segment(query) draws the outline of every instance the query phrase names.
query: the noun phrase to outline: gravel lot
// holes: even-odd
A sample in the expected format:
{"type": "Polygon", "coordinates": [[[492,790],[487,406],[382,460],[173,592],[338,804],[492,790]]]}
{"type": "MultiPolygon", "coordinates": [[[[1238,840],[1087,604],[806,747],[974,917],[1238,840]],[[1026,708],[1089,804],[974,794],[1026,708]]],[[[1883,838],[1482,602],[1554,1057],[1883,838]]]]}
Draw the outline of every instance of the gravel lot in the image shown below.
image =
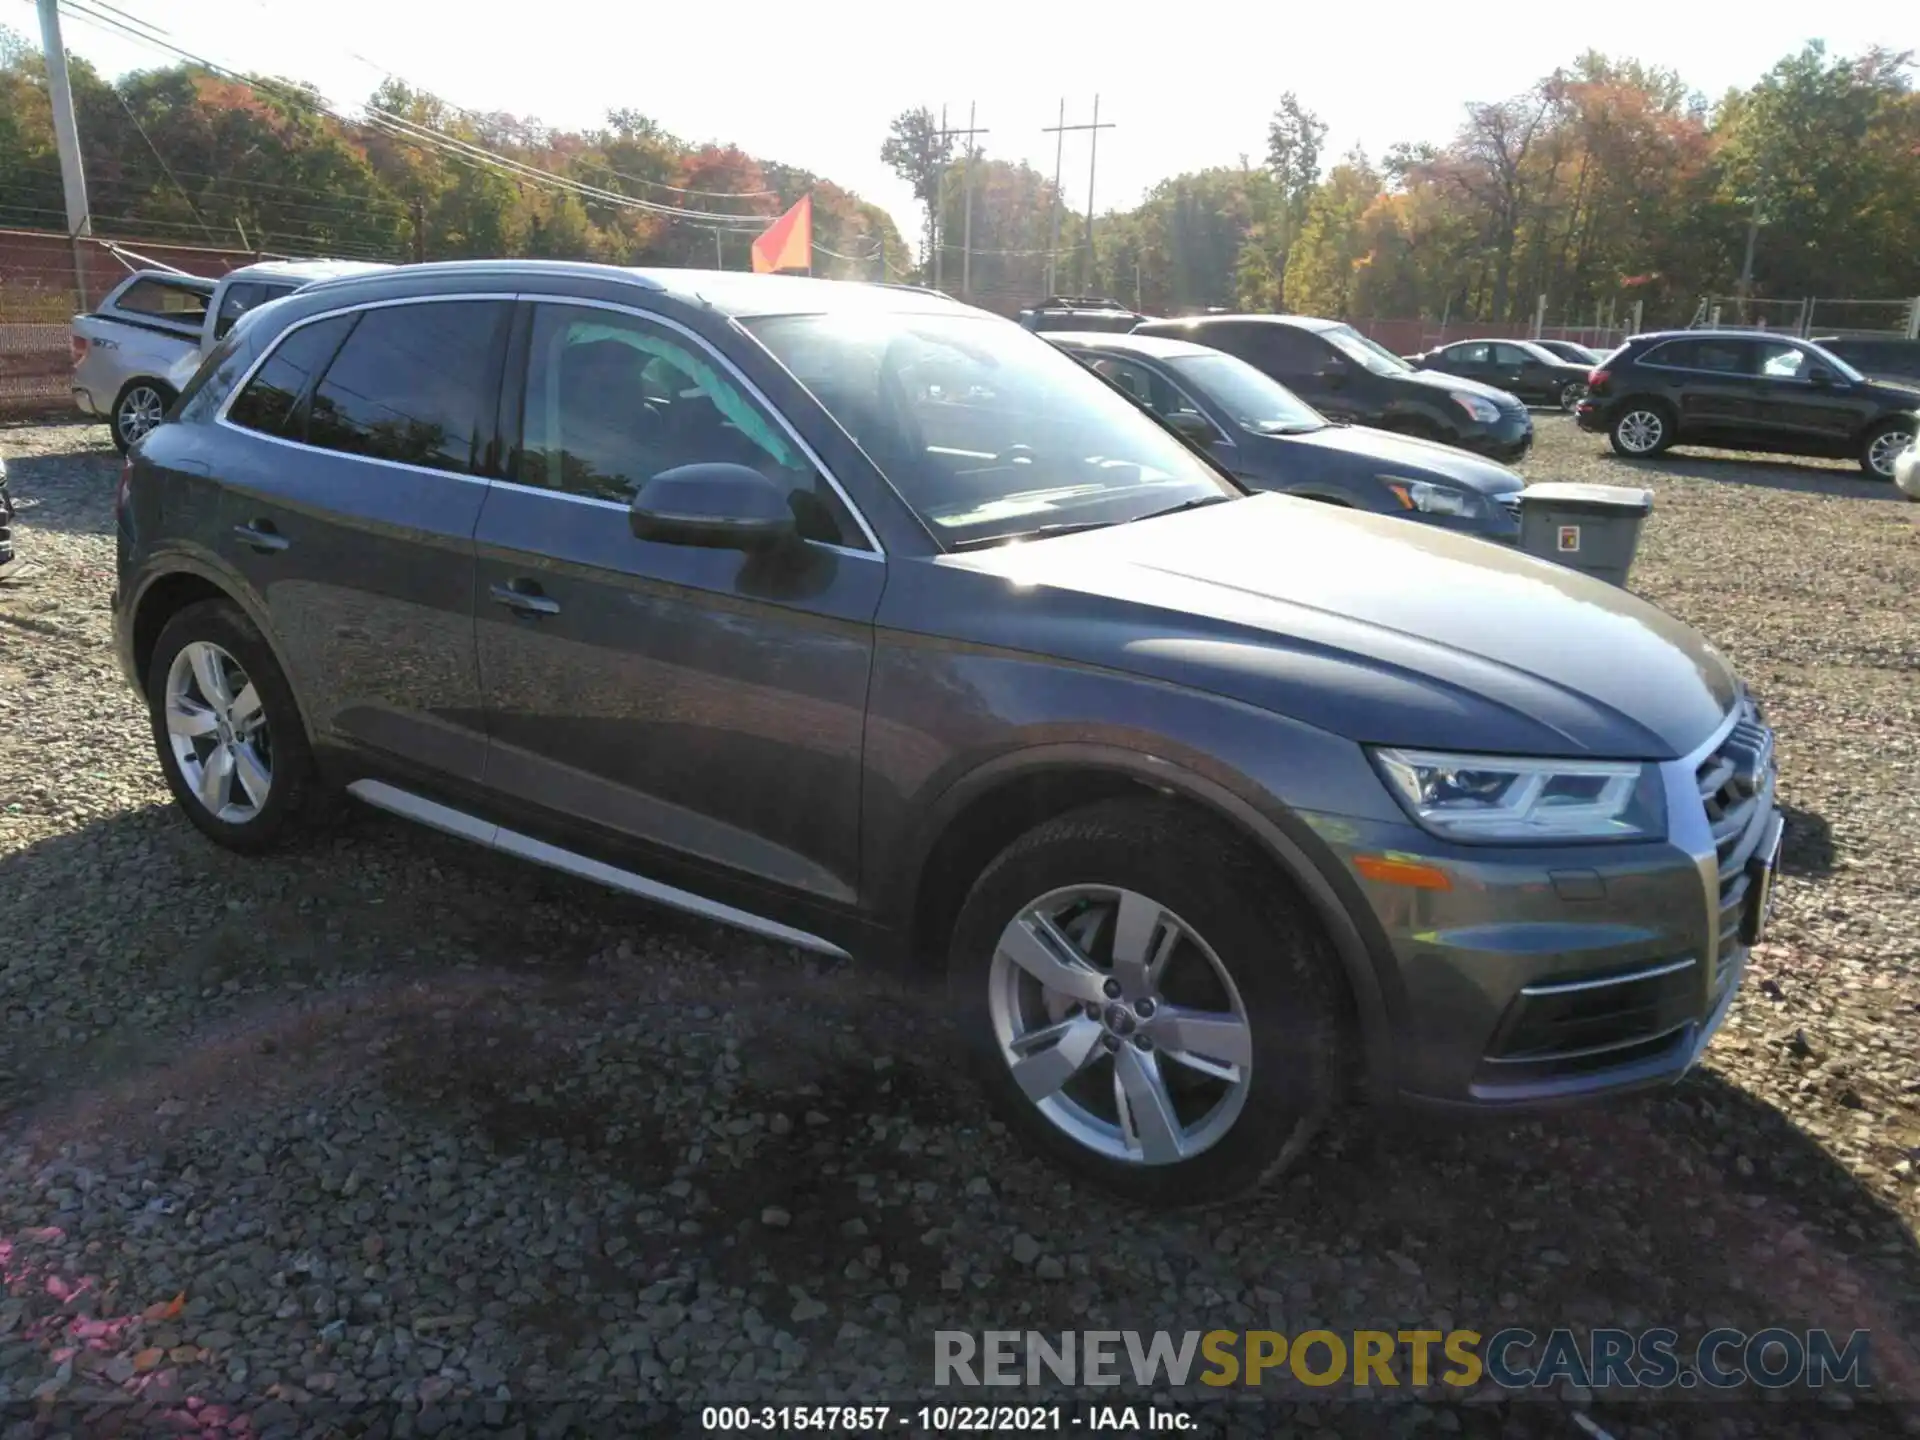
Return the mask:
{"type": "MultiPolygon", "coordinates": [[[[388,1425],[422,1434],[602,1421],[626,1433],[694,1431],[714,1401],[976,1399],[930,1389],[935,1329],[1573,1327],[1870,1328],[1880,1395],[1920,1401],[1916,1161],[1920,1154],[1920,509],[1845,468],[1693,453],[1630,470],[1555,415],[1542,418],[1531,477],[1651,484],[1657,495],[1635,586],[1708,632],[1762,694],[1777,728],[1791,828],[1774,929],[1703,1072],[1663,1095],[1544,1119],[1458,1126],[1367,1116],[1274,1193],[1218,1214],[1146,1216],[1067,1183],[981,1122],[937,1009],[905,980],[823,962],[510,862],[368,812],[291,858],[245,862],[204,843],[167,807],[145,721],[107,649],[115,458],[100,427],[0,428],[20,512],[21,566],[0,587],[0,1422],[89,1431],[176,1415],[204,1429],[287,1434],[388,1425]]],[[[1394,1405],[1170,1400],[1239,1434],[1579,1434],[1577,1410],[1613,1435],[1914,1433],[1909,1405],[1691,1398],[1663,1405],[1576,1393],[1452,1406],[1401,1389],[1394,1405]]]]}

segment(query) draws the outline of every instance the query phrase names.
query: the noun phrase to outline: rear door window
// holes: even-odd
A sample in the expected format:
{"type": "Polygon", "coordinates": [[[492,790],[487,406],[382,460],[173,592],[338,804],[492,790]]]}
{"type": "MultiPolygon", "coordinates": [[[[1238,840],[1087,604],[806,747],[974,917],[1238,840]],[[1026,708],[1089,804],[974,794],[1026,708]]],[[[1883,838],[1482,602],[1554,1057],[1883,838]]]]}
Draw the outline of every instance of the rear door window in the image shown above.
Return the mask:
{"type": "Polygon", "coordinates": [[[505,301],[423,301],[364,310],[315,389],[309,406],[307,441],[315,446],[370,458],[463,474],[477,471],[494,418],[498,356],[511,306],[505,301]]]}
{"type": "Polygon", "coordinates": [[[1749,342],[1720,338],[1701,338],[1670,341],[1657,347],[1644,358],[1646,364],[1727,374],[1742,374],[1753,373],[1754,346],[1749,342]]]}

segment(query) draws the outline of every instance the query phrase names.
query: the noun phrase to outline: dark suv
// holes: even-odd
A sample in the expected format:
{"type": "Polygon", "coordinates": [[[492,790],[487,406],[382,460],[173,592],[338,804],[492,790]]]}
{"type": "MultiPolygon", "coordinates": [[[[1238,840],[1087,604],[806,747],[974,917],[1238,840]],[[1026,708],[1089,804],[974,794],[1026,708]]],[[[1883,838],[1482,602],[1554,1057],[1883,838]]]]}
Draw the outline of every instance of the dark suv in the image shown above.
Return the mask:
{"type": "Polygon", "coordinates": [[[1228,315],[1145,322],[1133,333],[1189,340],[1239,357],[1285,385],[1325,416],[1454,445],[1508,464],[1519,462],[1531,447],[1534,431],[1528,409],[1516,396],[1478,381],[1418,369],[1341,322],[1298,316],[1228,315]]]}
{"type": "Polygon", "coordinates": [[[116,648],[149,707],[161,770],[185,816],[221,845],[257,852],[287,837],[327,788],[496,850],[816,951],[886,953],[945,971],[953,1018],[1000,1113],[1038,1146],[1147,1200],[1203,1200],[1256,1182],[1291,1159],[1355,1074],[1373,1095],[1478,1107],[1535,1104],[1673,1081],[1692,1065],[1726,1012],[1766,908],[1779,837],[1770,736],[1726,662],[1692,630],[1618,588],[1464,535],[1240,488],[1220,469],[1079,363],[1018,327],[932,294],[795,277],[468,261],[320,283],[256,312],[213,351],[170,418],[134,447],[117,502],[116,648]]]}
{"type": "Polygon", "coordinates": [[[1146,318],[1111,298],[1095,296],[1053,296],[1033,306],[1021,310],[1018,319],[1022,327],[1035,331],[1089,331],[1125,334],[1146,318]]]}
{"type": "Polygon", "coordinates": [[[1870,477],[1892,481],[1895,460],[1920,428],[1920,391],[1869,380],[1845,361],[1807,341],[1746,331],[1677,331],[1635,336],[1591,372],[1588,396],[1577,405],[1576,416],[1581,429],[1607,434],[1616,452],[1631,458],[1651,458],[1677,443],[1818,457],[1855,458],[1870,477]]]}

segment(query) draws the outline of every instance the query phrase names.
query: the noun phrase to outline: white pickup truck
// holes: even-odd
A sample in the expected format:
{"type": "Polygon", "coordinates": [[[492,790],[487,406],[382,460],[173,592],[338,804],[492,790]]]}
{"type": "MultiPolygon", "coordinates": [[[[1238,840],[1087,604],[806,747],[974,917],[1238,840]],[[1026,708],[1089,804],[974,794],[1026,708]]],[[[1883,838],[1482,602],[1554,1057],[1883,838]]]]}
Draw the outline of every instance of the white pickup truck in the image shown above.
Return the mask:
{"type": "Polygon", "coordinates": [[[159,270],[136,271],[106,296],[94,311],[74,317],[71,329],[74,400],[81,412],[108,419],[116,446],[123,452],[158,422],[205,355],[246,312],[316,280],[387,267],[364,262],[316,261],[265,261],[237,269],[216,280],[159,270]]]}

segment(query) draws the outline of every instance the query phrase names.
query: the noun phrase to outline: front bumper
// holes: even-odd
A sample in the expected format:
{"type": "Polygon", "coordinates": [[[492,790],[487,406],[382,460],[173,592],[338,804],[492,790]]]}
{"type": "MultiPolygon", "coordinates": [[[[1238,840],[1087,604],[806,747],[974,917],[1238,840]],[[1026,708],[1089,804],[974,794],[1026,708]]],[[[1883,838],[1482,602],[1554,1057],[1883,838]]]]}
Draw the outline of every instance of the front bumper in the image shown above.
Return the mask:
{"type": "Polygon", "coordinates": [[[1437,864],[1451,878],[1448,890],[1416,889],[1353,876],[1390,953],[1389,1015],[1395,1087],[1408,1102],[1474,1109],[1536,1108],[1673,1083],[1695,1064],[1733,1004],[1756,920],[1769,899],[1782,824],[1775,803],[1771,735],[1745,710],[1729,719],[1699,753],[1662,764],[1670,835],[1664,842],[1543,847],[1450,846],[1411,825],[1343,820],[1315,826],[1348,866],[1356,854],[1389,855],[1437,864]],[[1717,798],[1703,801],[1702,788],[1711,782],[1717,798]]]}
{"type": "Polygon", "coordinates": [[[1523,407],[1514,412],[1503,412],[1498,420],[1469,430],[1456,442],[1459,446],[1504,464],[1518,463],[1529,453],[1534,441],[1534,429],[1531,414],[1523,407]]]}
{"type": "Polygon", "coordinates": [[[1582,430],[1593,433],[1604,433],[1611,427],[1606,405],[1602,402],[1589,398],[1578,401],[1574,414],[1577,427],[1582,430]]]}
{"type": "Polygon", "coordinates": [[[1920,443],[1909,447],[1896,458],[1893,475],[1894,485],[1910,499],[1920,501],[1920,443]]]}

